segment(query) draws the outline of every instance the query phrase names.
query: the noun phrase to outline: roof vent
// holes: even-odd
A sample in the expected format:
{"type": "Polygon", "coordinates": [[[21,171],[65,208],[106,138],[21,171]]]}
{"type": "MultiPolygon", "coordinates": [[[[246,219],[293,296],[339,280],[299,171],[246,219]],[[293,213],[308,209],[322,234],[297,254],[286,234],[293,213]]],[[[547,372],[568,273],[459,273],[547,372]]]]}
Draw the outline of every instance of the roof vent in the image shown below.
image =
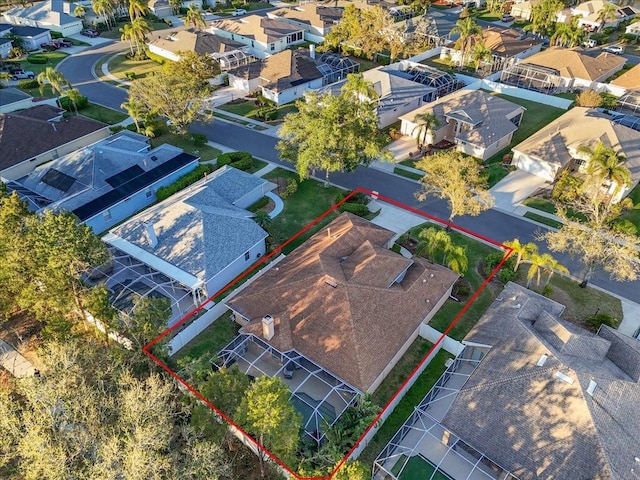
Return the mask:
{"type": "Polygon", "coordinates": [[[265,315],[262,320],[262,326],[263,336],[267,341],[271,340],[274,336],[275,332],[273,316],[269,315],[265,315]]]}
{"type": "Polygon", "coordinates": [[[337,288],[337,283],[331,280],[327,280],[329,279],[325,280],[325,283],[330,286],[334,288],[337,288]]]}
{"type": "Polygon", "coordinates": [[[148,242],[151,248],[155,248],[158,244],[158,240],[157,236],[155,232],[154,226],[152,222],[144,222],[145,231],[147,239],[148,242]]]}
{"type": "Polygon", "coordinates": [[[454,359],[450,358],[448,358],[445,362],[445,367],[448,368],[454,363],[454,359]]]}
{"type": "Polygon", "coordinates": [[[538,366],[544,366],[548,358],[548,355],[544,354],[543,353],[540,358],[536,364],[538,366]]]}
{"type": "Polygon", "coordinates": [[[565,374],[559,371],[555,373],[555,377],[569,384],[573,384],[574,382],[574,380],[572,378],[565,374]]]}
{"type": "Polygon", "coordinates": [[[587,389],[587,393],[591,396],[593,396],[594,393],[597,386],[597,384],[595,381],[591,380],[587,389]]]}
{"type": "Polygon", "coordinates": [[[150,157],[153,162],[154,160],[154,162],[158,160],[158,157],[154,155],[150,157]]]}

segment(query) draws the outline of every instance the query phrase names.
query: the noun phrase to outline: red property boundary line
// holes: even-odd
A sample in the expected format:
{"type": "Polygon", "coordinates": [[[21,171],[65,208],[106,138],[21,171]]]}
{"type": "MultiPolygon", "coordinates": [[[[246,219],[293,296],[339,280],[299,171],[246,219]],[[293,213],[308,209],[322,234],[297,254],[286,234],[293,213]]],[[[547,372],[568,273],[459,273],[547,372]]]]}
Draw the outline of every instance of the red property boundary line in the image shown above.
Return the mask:
{"type": "Polygon", "coordinates": [[[440,344],[499,270],[507,259],[513,252],[512,248],[481,235],[381,195],[376,192],[359,187],[335,205],[327,210],[291,237],[283,244],[272,252],[264,256],[257,262],[238,276],[171,327],[167,329],[142,348],[143,352],[152,360],[174,378],[194,395],[231,425],[241,432],[260,450],[292,476],[295,480],[331,480],[353,452],[360,444],[365,435],[372,429],[392,402],[396,399],[400,392],[415,375],[435,348],[440,344]],[[372,422],[342,459],[328,477],[302,477],[293,471],[288,466],[252,437],[224,413],[150,351],[153,346],[176,329],[184,325],[207,304],[224,293],[233,286],[271,258],[281,253],[281,249],[299,237],[339,207],[356,193],[363,193],[447,227],[483,241],[506,251],[502,259],[468,301],[416,367],[406,379],[372,422]]]}

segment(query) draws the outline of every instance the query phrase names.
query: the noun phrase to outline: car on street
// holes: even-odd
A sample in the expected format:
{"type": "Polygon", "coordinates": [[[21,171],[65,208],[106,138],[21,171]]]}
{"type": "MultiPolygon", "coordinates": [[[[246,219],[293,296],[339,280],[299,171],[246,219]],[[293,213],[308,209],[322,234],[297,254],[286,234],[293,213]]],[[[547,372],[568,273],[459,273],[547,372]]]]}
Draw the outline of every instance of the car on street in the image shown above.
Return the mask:
{"type": "Polygon", "coordinates": [[[239,16],[244,15],[248,12],[247,11],[246,9],[238,8],[232,12],[232,16],[239,16]]]}
{"type": "Polygon", "coordinates": [[[20,70],[13,72],[12,77],[13,80],[34,79],[35,75],[33,71],[27,71],[20,70]]]}
{"type": "Polygon", "coordinates": [[[583,43],[582,45],[587,48],[593,48],[597,46],[597,41],[594,39],[589,39],[584,42],[583,43]]]}
{"type": "Polygon", "coordinates": [[[507,14],[503,14],[501,20],[503,22],[508,23],[506,22],[511,22],[515,20],[515,18],[513,15],[507,14]]]}
{"type": "Polygon", "coordinates": [[[99,32],[97,30],[91,29],[83,29],[80,33],[85,36],[92,38],[98,37],[99,36],[99,32]]]}
{"type": "Polygon", "coordinates": [[[624,49],[622,46],[618,45],[612,45],[603,48],[603,51],[609,53],[620,55],[620,54],[624,53],[624,49]]]}

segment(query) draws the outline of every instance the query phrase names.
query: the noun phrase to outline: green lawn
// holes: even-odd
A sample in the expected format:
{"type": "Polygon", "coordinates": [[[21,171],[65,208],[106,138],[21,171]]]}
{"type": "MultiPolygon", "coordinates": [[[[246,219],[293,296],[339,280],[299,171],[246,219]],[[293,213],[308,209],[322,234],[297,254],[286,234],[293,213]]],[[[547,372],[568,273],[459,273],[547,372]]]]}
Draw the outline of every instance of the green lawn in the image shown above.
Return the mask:
{"type": "MultiPolygon", "coordinates": [[[[225,104],[218,107],[221,110],[245,117],[261,121],[260,119],[256,118],[257,111],[264,108],[256,104],[256,102],[252,100],[247,100],[240,103],[225,104]]],[[[277,116],[275,120],[267,122],[265,123],[275,124],[280,123],[285,116],[289,113],[296,112],[298,108],[293,104],[287,104],[275,107],[277,112],[277,116]]]]}
{"type": "Polygon", "coordinates": [[[80,114],[93,119],[99,121],[112,125],[120,122],[126,119],[127,115],[119,111],[115,110],[95,104],[89,103],[88,106],[79,111],[80,114]]]}
{"type": "MultiPolygon", "coordinates": [[[[429,478],[432,480],[450,480],[450,477],[436,470],[436,468],[428,461],[419,455],[410,457],[398,479],[401,480],[422,480],[429,478]]],[[[392,469],[392,473],[397,476],[402,468],[404,461],[408,458],[404,455],[401,455],[392,469]]]]}
{"type": "Polygon", "coordinates": [[[409,171],[406,170],[401,168],[395,167],[394,169],[394,173],[396,174],[410,179],[419,181],[419,180],[424,176],[417,173],[409,171]]]}
{"type": "Polygon", "coordinates": [[[230,342],[237,334],[240,327],[237,323],[230,319],[229,312],[222,315],[190,342],[181,349],[176,354],[173,358],[176,362],[184,358],[188,358],[194,360],[201,358],[207,361],[218,353],[217,352],[230,342]]]}
{"type": "MultiPolygon", "coordinates": [[[[289,197],[284,199],[284,211],[273,219],[268,228],[269,233],[275,237],[280,244],[284,242],[331,207],[337,194],[343,190],[333,186],[325,187],[323,183],[312,179],[308,179],[299,183],[297,191],[289,197]]],[[[335,218],[336,214],[332,212],[302,235],[286,246],[283,250],[285,254],[291,251],[318,230],[335,218]]],[[[266,174],[265,178],[272,179],[277,177],[298,179],[298,174],[281,168],[277,168],[266,174]]]]}
{"type": "Polygon", "coordinates": [[[628,196],[632,201],[634,205],[633,209],[623,212],[621,218],[628,220],[633,223],[636,227],[639,235],[640,235],[640,184],[633,189],[631,191],[628,196]]]}
{"type": "Polygon", "coordinates": [[[215,159],[221,152],[221,151],[208,145],[196,146],[188,135],[184,135],[166,132],[156,137],[151,139],[151,144],[153,148],[161,144],[166,143],[182,148],[187,153],[200,157],[200,161],[207,161],[215,159]]]}
{"type": "Polygon", "coordinates": [[[135,74],[136,78],[143,78],[151,74],[158,72],[162,70],[162,65],[153,60],[148,59],[141,61],[132,60],[127,58],[125,53],[110,57],[109,64],[109,70],[112,75],[121,80],[128,80],[126,73],[131,73],[135,74]]]}
{"type": "Polygon", "coordinates": [[[497,184],[501,180],[508,175],[510,171],[508,167],[503,165],[499,163],[495,163],[487,166],[485,171],[487,174],[487,183],[490,188],[497,184]]]}
{"type": "Polygon", "coordinates": [[[525,217],[535,221],[557,229],[561,227],[564,223],[548,218],[548,217],[531,212],[526,212],[524,216],[525,217]]]}
{"type": "Polygon", "coordinates": [[[536,197],[530,197],[521,202],[525,205],[531,208],[533,208],[549,213],[554,214],[558,211],[555,206],[551,201],[543,199],[536,197]]]}
{"type": "Polygon", "coordinates": [[[415,406],[419,404],[446,369],[445,361],[453,356],[444,350],[440,350],[434,357],[424,371],[418,378],[412,387],[408,390],[403,398],[381,427],[358,459],[367,465],[371,465],[379,453],[383,449],[414,410],[415,406]]]}
{"type": "Polygon", "coordinates": [[[42,56],[47,58],[47,64],[42,64],[30,63],[26,57],[20,60],[6,60],[5,63],[12,64],[19,64],[21,68],[27,71],[33,71],[36,76],[48,67],[54,67],[69,55],[59,51],[53,51],[51,52],[45,52],[37,53],[38,56],[42,56]]]}
{"type": "Polygon", "coordinates": [[[492,22],[500,20],[501,16],[498,15],[494,13],[487,9],[483,9],[481,10],[477,10],[475,14],[473,16],[478,19],[483,21],[492,22]]]}

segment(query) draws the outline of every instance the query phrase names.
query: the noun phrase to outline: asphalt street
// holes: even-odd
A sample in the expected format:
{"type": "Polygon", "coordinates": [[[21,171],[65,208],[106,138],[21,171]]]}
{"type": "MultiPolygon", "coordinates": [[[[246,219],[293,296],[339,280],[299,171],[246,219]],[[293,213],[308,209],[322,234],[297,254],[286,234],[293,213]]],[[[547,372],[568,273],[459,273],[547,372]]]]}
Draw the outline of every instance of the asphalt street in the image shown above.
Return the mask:
{"type": "MultiPolygon", "coordinates": [[[[337,173],[330,175],[331,182],[342,187],[352,189],[361,187],[378,192],[385,196],[439,218],[448,218],[448,208],[444,201],[432,198],[424,202],[418,202],[414,195],[419,186],[413,181],[370,168],[360,168],[352,173],[337,173]]],[[[98,80],[93,73],[93,67],[103,56],[123,50],[127,47],[119,42],[95,47],[69,57],[59,64],[58,68],[72,84],[93,102],[116,109],[126,100],[127,94],[126,90],[98,80]]],[[[290,167],[293,165],[282,161],[274,147],[278,139],[239,125],[216,119],[213,123],[205,125],[197,124],[192,126],[191,131],[204,134],[212,141],[237,150],[249,151],[254,155],[274,163],[290,167]]],[[[489,210],[476,217],[467,216],[455,219],[455,224],[500,242],[518,238],[523,242],[535,241],[536,236],[543,228],[521,218],[496,210],[489,210]]],[[[640,281],[628,282],[616,282],[609,280],[607,275],[601,273],[594,276],[591,283],[640,304],[640,281]]],[[[552,252],[555,258],[568,267],[574,276],[581,277],[583,266],[566,255],[552,252]]],[[[537,242],[541,251],[547,251],[543,243],[537,242]]]]}

